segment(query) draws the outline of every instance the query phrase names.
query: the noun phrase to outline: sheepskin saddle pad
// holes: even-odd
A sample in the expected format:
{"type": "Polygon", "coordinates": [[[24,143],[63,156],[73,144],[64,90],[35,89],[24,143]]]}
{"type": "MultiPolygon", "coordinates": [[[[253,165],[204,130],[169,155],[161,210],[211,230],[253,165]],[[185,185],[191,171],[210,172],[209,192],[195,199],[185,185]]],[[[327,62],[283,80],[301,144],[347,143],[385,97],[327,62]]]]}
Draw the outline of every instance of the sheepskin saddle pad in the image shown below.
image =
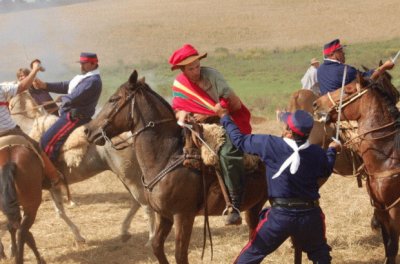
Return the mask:
{"type": "MultiPolygon", "coordinates": [[[[218,155],[216,155],[219,151],[221,146],[225,143],[225,133],[226,135],[225,129],[221,126],[217,124],[201,124],[202,128],[202,133],[203,139],[206,144],[201,144],[200,150],[202,159],[205,165],[210,166],[214,166],[218,165],[219,161],[218,155]]],[[[254,170],[258,168],[258,164],[260,160],[259,157],[245,153],[244,158],[244,165],[246,170],[254,170]]]]}
{"type": "MultiPolygon", "coordinates": [[[[61,149],[59,157],[59,161],[64,160],[68,167],[78,167],[87,151],[89,144],[86,136],[84,132],[84,126],[80,126],[73,131],[69,136],[63,145],[61,149]]],[[[35,119],[33,126],[29,134],[30,137],[37,141],[39,141],[42,135],[57,121],[58,117],[53,115],[46,115],[35,119]]]]}

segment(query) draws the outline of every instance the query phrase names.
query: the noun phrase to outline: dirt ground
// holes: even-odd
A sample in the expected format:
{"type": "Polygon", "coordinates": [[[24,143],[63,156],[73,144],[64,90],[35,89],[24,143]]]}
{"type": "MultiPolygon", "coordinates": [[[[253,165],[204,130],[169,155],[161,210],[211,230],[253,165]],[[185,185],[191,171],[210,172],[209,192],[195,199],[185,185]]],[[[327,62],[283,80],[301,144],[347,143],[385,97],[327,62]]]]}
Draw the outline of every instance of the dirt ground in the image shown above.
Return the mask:
{"type": "MultiPolygon", "coordinates": [[[[220,0],[216,1],[204,0],[123,0],[113,1],[103,0],[65,6],[0,14],[1,49],[3,53],[0,69],[0,77],[14,78],[14,69],[26,64],[29,58],[40,57],[52,71],[61,70],[64,64],[71,64],[81,51],[97,51],[102,65],[111,65],[119,63],[138,63],[142,61],[166,61],[173,50],[185,43],[192,43],[202,51],[212,52],[220,46],[232,50],[256,48],[279,49],[302,47],[310,45],[322,46],[325,42],[338,37],[348,44],[391,39],[400,36],[399,17],[400,6],[397,0],[375,1],[370,0],[336,1],[301,0],[220,0]]],[[[131,229],[133,236],[127,243],[122,243],[118,236],[121,223],[130,205],[129,196],[125,189],[111,173],[104,173],[89,180],[72,185],[71,189],[78,206],[67,210],[70,217],[80,228],[87,240],[86,245],[74,246],[73,238],[66,226],[55,215],[48,193],[44,192],[44,201],[39,210],[37,220],[32,229],[40,251],[48,263],[83,264],[138,263],[142,264],[157,263],[150,249],[145,246],[148,235],[145,216],[141,210],[134,219],[131,229]]],[[[373,212],[365,188],[357,189],[355,179],[334,175],[321,190],[322,197],[321,202],[326,214],[328,243],[333,247],[333,263],[366,264],[381,263],[384,253],[380,235],[371,231],[368,223],[373,212]]],[[[211,222],[215,255],[210,261],[210,247],[206,248],[205,260],[200,260],[202,243],[202,217],[197,217],[190,247],[190,263],[230,263],[246,243],[247,235],[246,227],[224,227],[221,217],[212,217],[211,222]]],[[[292,250],[287,242],[262,263],[292,263],[292,250]]],[[[271,122],[258,124],[256,128],[258,132],[278,133],[277,124],[271,122]]],[[[174,263],[173,230],[165,246],[169,260],[174,263]]],[[[26,263],[35,263],[32,253],[26,249],[26,263]]],[[[9,237],[7,233],[3,238],[4,244],[9,245],[9,237]]],[[[8,260],[0,263],[12,263],[8,260]]]]}

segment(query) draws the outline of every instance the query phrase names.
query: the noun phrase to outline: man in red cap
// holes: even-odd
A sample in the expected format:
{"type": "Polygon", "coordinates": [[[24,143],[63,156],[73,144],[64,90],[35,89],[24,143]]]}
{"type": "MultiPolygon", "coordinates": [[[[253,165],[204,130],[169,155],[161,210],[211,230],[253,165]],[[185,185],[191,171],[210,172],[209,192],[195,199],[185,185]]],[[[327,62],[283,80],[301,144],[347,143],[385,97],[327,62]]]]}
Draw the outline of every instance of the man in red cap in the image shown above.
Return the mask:
{"type": "Polygon", "coordinates": [[[89,122],[94,114],[102,89],[102,82],[100,77],[100,73],[98,69],[98,59],[95,53],[82,52],[79,61],[81,69],[81,74],[75,76],[71,81],[48,83],[36,79],[33,86],[38,89],[45,89],[50,92],[64,94],[59,100],[61,101],[60,113],[60,117],[43,135],[40,141],[41,146],[53,162],[57,160],[61,148],[63,144],[75,128],[89,122]]]}
{"type": "MultiPolygon", "coordinates": [[[[318,68],[317,73],[317,77],[320,87],[321,95],[334,91],[337,89],[342,87],[343,78],[345,66],[345,57],[344,46],[342,46],[339,39],[336,39],[324,45],[324,51],[323,49],[324,59],[324,63],[318,68]]],[[[367,72],[363,72],[362,75],[366,77],[370,77],[371,79],[375,79],[386,70],[390,70],[394,67],[394,63],[390,60],[388,60],[381,66],[374,70],[371,70],[367,72]]],[[[357,75],[357,69],[349,65],[347,65],[345,85],[355,80],[357,75]]]]}
{"type": "MultiPolygon", "coordinates": [[[[211,116],[215,116],[214,107],[218,102],[228,108],[235,122],[244,134],[251,134],[250,117],[250,113],[219,72],[213,68],[200,66],[200,60],[206,57],[208,53],[200,54],[192,45],[186,44],[173,53],[169,60],[171,65],[171,70],[180,69],[181,73],[176,78],[173,84],[173,95],[172,106],[176,112],[178,120],[178,124],[183,124],[187,115],[191,113],[198,122],[202,122],[211,116]]],[[[229,212],[225,222],[226,225],[230,225],[241,224],[240,210],[240,206],[242,195],[242,178],[244,174],[243,152],[233,146],[227,134],[226,139],[219,152],[220,166],[231,200],[233,207],[229,212]]]]}

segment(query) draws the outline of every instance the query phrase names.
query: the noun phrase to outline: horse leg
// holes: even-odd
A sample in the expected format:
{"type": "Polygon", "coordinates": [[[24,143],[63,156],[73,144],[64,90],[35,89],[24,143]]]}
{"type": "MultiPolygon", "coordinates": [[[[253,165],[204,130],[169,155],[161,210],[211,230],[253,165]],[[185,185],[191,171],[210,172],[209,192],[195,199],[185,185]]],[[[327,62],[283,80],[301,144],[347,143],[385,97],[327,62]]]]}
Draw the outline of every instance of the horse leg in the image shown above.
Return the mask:
{"type": "Polygon", "coordinates": [[[156,222],[155,213],[153,209],[149,206],[143,206],[146,214],[148,218],[149,235],[149,239],[147,243],[146,242],[146,246],[149,246],[151,242],[155,235],[156,222]]]}
{"type": "Polygon", "coordinates": [[[301,248],[297,245],[293,238],[292,237],[292,242],[294,250],[294,264],[302,264],[302,252],[301,248]]]}
{"type": "Polygon", "coordinates": [[[164,250],[164,244],[167,237],[171,230],[173,223],[173,221],[169,218],[162,216],[159,214],[157,214],[158,219],[154,238],[153,237],[152,244],[153,252],[160,264],[167,264],[169,263],[166,257],[164,250]]]}
{"type": "Polygon", "coordinates": [[[193,228],[194,218],[195,220],[195,214],[178,214],[174,216],[175,228],[175,258],[177,264],[188,264],[188,252],[189,244],[193,228]]]}
{"type": "Polygon", "coordinates": [[[122,224],[121,229],[121,238],[122,242],[124,242],[128,241],[131,237],[131,235],[129,231],[128,232],[129,229],[134,216],[139,208],[140,208],[140,204],[135,200],[133,199],[131,207],[122,224]]]}
{"type": "Polygon", "coordinates": [[[247,224],[249,233],[249,240],[251,239],[256,228],[258,224],[259,220],[259,214],[262,208],[263,204],[264,203],[259,203],[257,204],[251,208],[245,211],[245,220],[247,224]]]}
{"type": "Polygon", "coordinates": [[[384,263],[387,264],[395,264],[396,262],[396,258],[398,250],[398,236],[389,225],[389,223],[384,223],[381,227],[382,234],[385,251],[385,259],[384,263]]]}
{"type": "Polygon", "coordinates": [[[66,215],[63,203],[63,199],[61,191],[62,190],[51,188],[50,191],[56,213],[68,226],[72,232],[74,236],[75,240],[76,243],[81,244],[86,242],[85,238],[81,235],[79,230],[77,226],[73,223],[67,215],[66,215]]]}
{"type": "Polygon", "coordinates": [[[10,255],[11,257],[15,257],[17,252],[16,253],[17,249],[16,235],[17,229],[10,223],[8,223],[8,229],[10,234],[11,240],[11,251],[10,255]]]}
{"type": "Polygon", "coordinates": [[[29,247],[30,247],[34,254],[36,258],[38,264],[44,264],[46,263],[42,257],[41,256],[37,248],[35,240],[31,232],[28,229],[26,236],[26,242],[29,247]]]}

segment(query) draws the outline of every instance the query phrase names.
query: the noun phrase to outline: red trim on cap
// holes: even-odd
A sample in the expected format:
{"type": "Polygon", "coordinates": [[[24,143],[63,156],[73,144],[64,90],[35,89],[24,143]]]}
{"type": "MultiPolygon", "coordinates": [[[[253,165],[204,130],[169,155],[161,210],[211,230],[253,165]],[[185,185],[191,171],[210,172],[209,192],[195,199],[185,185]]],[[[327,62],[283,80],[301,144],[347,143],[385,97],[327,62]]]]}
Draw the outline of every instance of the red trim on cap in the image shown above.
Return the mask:
{"type": "Polygon", "coordinates": [[[98,61],[98,59],[96,58],[82,57],[80,57],[80,62],[84,62],[84,63],[88,62],[97,63],[98,61]]]}
{"type": "Polygon", "coordinates": [[[287,123],[292,131],[293,131],[297,134],[301,136],[304,136],[304,133],[299,130],[294,124],[292,121],[292,115],[289,115],[288,120],[287,118],[287,123]]]}
{"type": "Polygon", "coordinates": [[[342,48],[341,44],[340,43],[336,43],[338,44],[329,47],[325,49],[324,50],[324,55],[328,55],[335,51],[336,50],[342,48]]]}

